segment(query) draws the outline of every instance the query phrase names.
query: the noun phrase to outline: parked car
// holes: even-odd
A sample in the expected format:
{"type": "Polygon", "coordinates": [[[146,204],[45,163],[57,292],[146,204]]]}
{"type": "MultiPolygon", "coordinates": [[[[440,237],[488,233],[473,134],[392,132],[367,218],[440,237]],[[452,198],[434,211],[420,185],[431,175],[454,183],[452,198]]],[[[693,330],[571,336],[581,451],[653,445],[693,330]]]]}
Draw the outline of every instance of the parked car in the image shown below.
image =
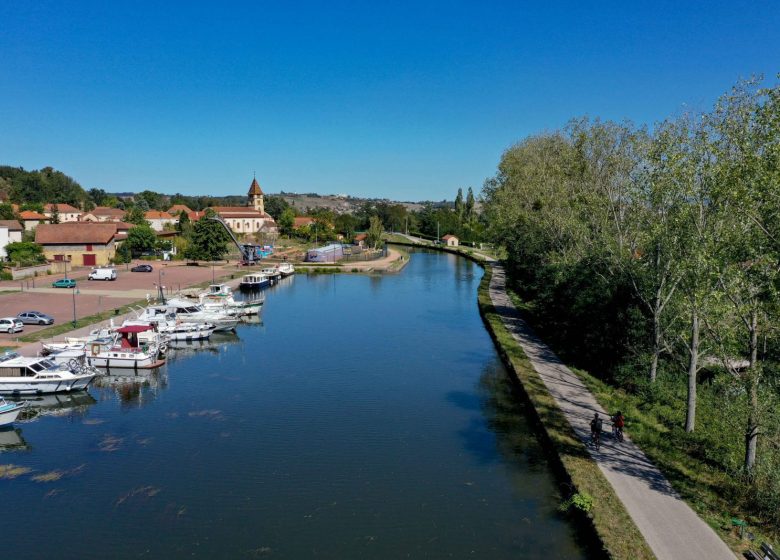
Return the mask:
{"type": "Polygon", "coordinates": [[[49,325],[54,323],[54,319],[50,316],[46,314],[36,311],[25,311],[17,315],[17,319],[19,319],[22,323],[26,324],[49,325]]]}
{"type": "Polygon", "coordinates": [[[151,272],[153,271],[153,267],[151,265],[145,264],[141,264],[131,268],[131,272],[151,272]]]}
{"type": "Polygon", "coordinates": [[[52,286],[56,288],[75,288],[76,284],[75,280],[71,279],[64,278],[53,282],[52,286]]]}
{"type": "Polygon", "coordinates": [[[16,318],[12,317],[7,317],[3,318],[0,318],[0,332],[13,333],[19,332],[23,331],[24,327],[23,323],[16,318]]]}
{"type": "Polygon", "coordinates": [[[95,268],[90,272],[88,276],[88,280],[103,280],[107,281],[116,280],[117,276],[116,269],[112,268],[95,268]]]}

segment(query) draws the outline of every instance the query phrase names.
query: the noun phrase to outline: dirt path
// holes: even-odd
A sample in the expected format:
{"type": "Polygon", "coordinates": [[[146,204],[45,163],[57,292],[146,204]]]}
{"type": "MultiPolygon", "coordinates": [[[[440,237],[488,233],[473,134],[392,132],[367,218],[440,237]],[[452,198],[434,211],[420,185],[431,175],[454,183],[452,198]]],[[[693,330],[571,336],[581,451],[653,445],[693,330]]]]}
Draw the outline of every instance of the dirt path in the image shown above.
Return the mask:
{"type": "MultiPolygon", "coordinates": [[[[623,503],[652,550],[659,560],[735,560],[735,555],[710,527],[680,498],[659,470],[626,435],[624,443],[613,444],[611,437],[605,437],[599,453],[589,445],[589,451],[623,503]]],[[[505,290],[505,274],[503,266],[491,262],[492,276],[489,289],[491,300],[504,324],[521,346],[576,433],[585,442],[591,437],[589,423],[595,412],[608,417],[581,380],[537,337],[520,317],[505,290]]]]}

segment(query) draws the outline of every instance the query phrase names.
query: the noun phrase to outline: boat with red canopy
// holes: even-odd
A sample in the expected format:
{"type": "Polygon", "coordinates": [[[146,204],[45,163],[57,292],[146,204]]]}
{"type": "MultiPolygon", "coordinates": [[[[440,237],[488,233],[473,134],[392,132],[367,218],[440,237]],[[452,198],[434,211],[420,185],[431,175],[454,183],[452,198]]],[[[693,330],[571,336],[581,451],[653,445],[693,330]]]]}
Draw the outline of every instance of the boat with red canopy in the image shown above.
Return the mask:
{"type": "Polygon", "coordinates": [[[156,342],[139,341],[139,334],[149,331],[154,330],[154,326],[134,324],[120,327],[114,331],[120,336],[114,345],[107,348],[98,344],[94,344],[87,349],[87,360],[92,367],[109,368],[151,369],[161,366],[164,362],[162,358],[160,344],[156,342]]]}

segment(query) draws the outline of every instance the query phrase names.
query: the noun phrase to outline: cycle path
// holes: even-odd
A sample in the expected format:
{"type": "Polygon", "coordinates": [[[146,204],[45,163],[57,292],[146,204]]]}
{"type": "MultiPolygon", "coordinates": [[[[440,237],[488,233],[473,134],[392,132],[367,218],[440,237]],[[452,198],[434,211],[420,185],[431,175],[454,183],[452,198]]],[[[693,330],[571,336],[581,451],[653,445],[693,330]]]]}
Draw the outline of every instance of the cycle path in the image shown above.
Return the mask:
{"type": "MultiPolygon", "coordinates": [[[[629,438],[627,433],[623,443],[613,444],[611,438],[605,438],[599,452],[589,445],[588,450],[624,505],[658,560],[735,560],[736,556],[709,526],[683,501],[660,471],[629,438]]],[[[493,270],[489,290],[492,303],[504,324],[521,346],[578,437],[585,443],[590,439],[590,421],[596,412],[608,417],[579,377],[562,363],[560,359],[539,339],[522,319],[507,294],[504,268],[496,262],[488,262],[493,270]]]]}

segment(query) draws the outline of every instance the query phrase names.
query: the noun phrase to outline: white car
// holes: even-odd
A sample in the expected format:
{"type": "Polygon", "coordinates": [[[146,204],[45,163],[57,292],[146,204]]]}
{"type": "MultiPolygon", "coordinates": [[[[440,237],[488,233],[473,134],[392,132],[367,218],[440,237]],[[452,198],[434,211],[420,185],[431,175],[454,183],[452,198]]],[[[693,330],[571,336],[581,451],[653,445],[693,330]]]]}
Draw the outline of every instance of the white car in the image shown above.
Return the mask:
{"type": "Polygon", "coordinates": [[[24,330],[24,326],[21,321],[14,317],[6,317],[4,318],[0,318],[0,332],[13,333],[20,332],[24,330]]]}

